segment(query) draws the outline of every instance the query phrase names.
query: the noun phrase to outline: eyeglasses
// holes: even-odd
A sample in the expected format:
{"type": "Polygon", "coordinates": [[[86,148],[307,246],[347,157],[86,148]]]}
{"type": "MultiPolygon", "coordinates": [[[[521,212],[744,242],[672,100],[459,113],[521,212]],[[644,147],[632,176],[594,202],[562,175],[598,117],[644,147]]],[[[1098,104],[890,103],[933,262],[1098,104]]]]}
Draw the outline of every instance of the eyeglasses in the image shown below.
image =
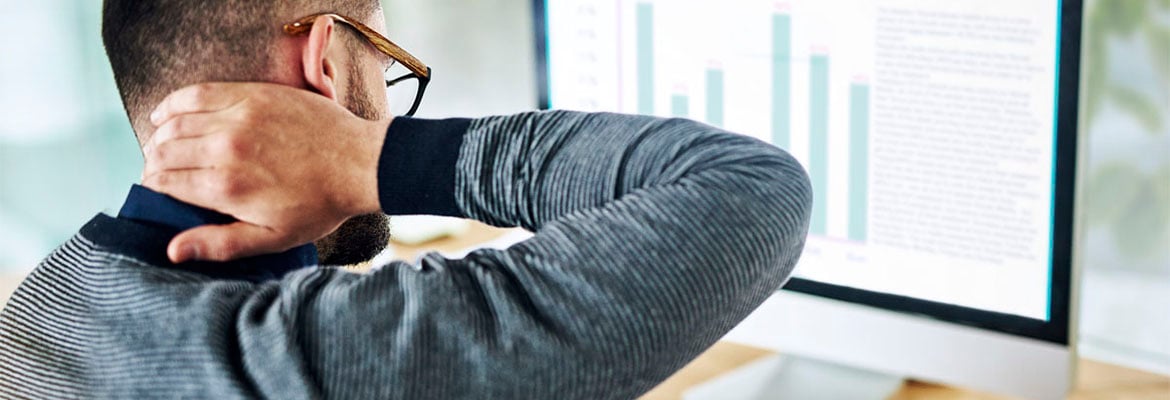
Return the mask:
{"type": "Polygon", "coordinates": [[[401,75],[388,73],[386,84],[388,89],[394,86],[401,88],[414,95],[409,111],[404,115],[413,116],[418,108],[432,75],[432,70],[418,59],[374,30],[365,25],[350,18],[336,14],[328,13],[321,13],[307,16],[288,24],[284,25],[283,29],[287,34],[295,36],[309,32],[315,19],[321,16],[329,17],[336,22],[349,26],[355,30],[379,51],[390,57],[394,64],[400,64],[409,71],[401,75]],[[417,89],[410,89],[411,84],[417,85],[417,89]]]}

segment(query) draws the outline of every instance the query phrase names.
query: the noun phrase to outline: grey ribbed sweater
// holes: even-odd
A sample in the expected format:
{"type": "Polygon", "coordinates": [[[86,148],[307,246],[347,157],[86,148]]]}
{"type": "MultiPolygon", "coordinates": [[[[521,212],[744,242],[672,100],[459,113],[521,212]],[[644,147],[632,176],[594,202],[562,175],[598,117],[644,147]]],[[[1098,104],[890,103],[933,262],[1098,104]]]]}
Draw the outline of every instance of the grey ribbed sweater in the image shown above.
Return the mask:
{"type": "MultiPolygon", "coordinates": [[[[535,237],[505,250],[480,250],[458,260],[431,254],[414,263],[395,262],[367,275],[334,268],[303,269],[269,283],[210,278],[192,267],[170,265],[159,255],[167,240],[123,220],[100,215],[47,258],[20,287],[0,316],[0,398],[326,398],[625,399],[642,395],[715,342],[786,281],[803,247],[812,199],[807,177],[797,162],[783,151],[759,141],[690,121],[624,115],[542,112],[472,120],[462,125],[452,162],[450,197],[458,214],[499,226],[519,226],[535,232],[535,237]],[[124,249],[151,248],[142,254],[124,249]]],[[[391,179],[395,171],[380,171],[379,183],[387,213],[427,211],[427,205],[386,206],[404,199],[431,199],[425,188],[393,187],[412,178],[391,179]]],[[[386,146],[410,145],[411,139],[394,140],[393,126],[386,146]]],[[[428,121],[404,121],[402,126],[425,126],[428,121]]],[[[384,155],[381,169],[396,165],[384,155]]]]}

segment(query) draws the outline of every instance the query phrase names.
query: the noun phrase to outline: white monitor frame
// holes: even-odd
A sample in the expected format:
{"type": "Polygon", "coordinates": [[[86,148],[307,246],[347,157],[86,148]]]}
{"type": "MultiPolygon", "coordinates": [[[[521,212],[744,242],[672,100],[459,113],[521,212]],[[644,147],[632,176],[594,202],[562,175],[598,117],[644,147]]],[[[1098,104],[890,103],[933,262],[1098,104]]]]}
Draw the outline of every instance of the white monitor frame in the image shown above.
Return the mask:
{"type": "Polygon", "coordinates": [[[739,343],[905,377],[950,384],[967,388],[1034,399],[1051,399],[1064,398],[1072,384],[1075,371],[1075,347],[981,329],[789,291],[779,291],[723,339],[739,343]]]}

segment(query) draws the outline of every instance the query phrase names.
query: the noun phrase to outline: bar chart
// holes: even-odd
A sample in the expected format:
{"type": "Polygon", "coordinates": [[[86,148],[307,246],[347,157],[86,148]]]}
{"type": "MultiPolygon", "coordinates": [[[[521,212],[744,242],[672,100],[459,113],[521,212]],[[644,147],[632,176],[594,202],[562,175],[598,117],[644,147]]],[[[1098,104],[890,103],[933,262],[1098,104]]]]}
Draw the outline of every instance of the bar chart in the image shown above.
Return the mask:
{"type": "Polygon", "coordinates": [[[792,61],[791,42],[791,18],[789,14],[779,12],[788,10],[783,8],[772,15],[772,65],[772,120],[771,118],[773,144],[786,148],[790,145],[791,93],[791,65],[792,61]]]}
{"type": "Polygon", "coordinates": [[[655,100],[654,96],[655,82],[654,76],[655,64],[655,40],[653,27],[655,22],[653,5],[649,3],[637,3],[636,9],[637,17],[637,74],[638,112],[642,114],[651,115],[655,113],[655,100]]]}
{"type": "Polygon", "coordinates": [[[850,138],[849,185],[851,194],[849,198],[849,223],[848,236],[850,240],[862,242],[867,241],[867,232],[869,184],[868,174],[870,148],[869,143],[870,108],[869,85],[863,81],[852,84],[850,95],[850,138]]]}
{"type": "Polygon", "coordinates": [[[707,107],[706,122],[719,127],[724,127],[724,73],[720,67],[715,66],[708,69],[706,77],[707,97],[706,103],[707,107]]]}
{"type": "Polygon", "coordinates": [[[751,135],[788,150],[802,160],[812,179],[815,196],[810,233],[863,243],[868,237],[868,141],[869,92],[866,77],[872,67],[872,60],[857,60],[858,48],[869,48],[864,36],[829,35],[816,29],[837,11],[830,7],[793,6],[787,2],[740,1],[740,6],[761,11],[753,14],[730,14],[716,2],[639,0],[618,2],[611,6],[619,36],[614,53],[633,62],[632,68],[624,68],[622,59],[617,62],[621,86],[612,108],[649,115],[690,118],[751,135]],[[704,19],[717,26],[740,25],[735,31],[704,30],[704,19]],[[853,57],[839,63],[833,49],[841,49],[853,57]],[[754,37],[758,40],[744,41],[742,37],[754,37]],[[633,35],[625,41],[620,35],[633,35]],[[830,209],[849,213],[830,213],[830,209]]]}
{"type": "MultiPolygon", "coordinates": [[[[931,175],[962,158],[928,159],[934,152],[963,152],[952,147],[966,139],[942,135],[924,136],[924,132],[965,129],[1004,117],[1014,110],[971,119],[969,106],[925,114],[921,111],[981,96],[1001,96],[986,101],[1009,104],[1015,99],[1042,99],[1053,82],[1033,79],[1012,86],[969,71],[962,61],[983,65],[1002,65],[996,76],[1044,76],[1036,66],[1005,64],[1005,60],[1023,60],[1049,50],[1022,45],[1041,42],[1009,37],[996,55],[985,42],[999,38],[980,29],[998,29],[1018,23],[1025,10],[936,3],[929,0],[611,0],[607,1],[561,0],[561,17],[549,24],[550,33],[563,45],[550,47],[551,97],[553,107],[597,111],[610,111],[692,119],[759,139],[790,152],[807,170],[814,192],[809,235],[825,240],[866,245],[884,241],[902,245],[938,236],[944,225],[910,233],[889,228],[931,211],[926,207],[905,208],[907,194],[926,199],[945,192],[962,193],[931,175]],[[961,7],[965,13],[942,12],[961,7]],[[939,168],[920,168],[931,163],[939,168]]],[[[1029,154],[1044,154],[1046,142],[1033,135],[1029,154]]],[[[1044,126],[1050,120],[1007,125],[998,131],[1011,131],[1014,126],[1044,126]]],[[[946,204],[968,204],[967,195],[948,196],[946,204]]],[[[1042,158],[1029,159],[1033,168],[1045,168],[1042,158]]],[[[1033,32],[1023,24],[1007,32],[1033,32]]],[[[1005,209],[1029,200],[1023,197],[1010,203],[1005,209]]],[[[1045,187],[1039,180],[1033,188],[1037,193],[1045,187]]],[[[989,181],[993,177],[973,176],[968,178],[989,181]]]]}

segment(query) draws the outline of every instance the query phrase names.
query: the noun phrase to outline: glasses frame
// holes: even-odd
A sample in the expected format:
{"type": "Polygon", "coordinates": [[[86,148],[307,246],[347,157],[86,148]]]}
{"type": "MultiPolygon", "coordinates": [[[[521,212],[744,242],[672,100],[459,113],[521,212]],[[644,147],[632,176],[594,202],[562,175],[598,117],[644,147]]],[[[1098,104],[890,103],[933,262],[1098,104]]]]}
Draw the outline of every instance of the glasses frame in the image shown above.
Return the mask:
{"type": "Polygon", "coordinates": [[[420,60],[373,29],[351,18],[333,13],[320,13],[306,16],[283,26],[284,33],[294,36],[308,33],[316,19],[323,16],[329,18],[338,23],[346,25],[354,29],[379,51],[389,57],[394,61],[403,64],[411,73],[386,81],[387,88],[409,79],[417,79],[419,84],[415,98],[406,116],[413,116],[418,109],[432,75],[432,69],[420,60]]]}

